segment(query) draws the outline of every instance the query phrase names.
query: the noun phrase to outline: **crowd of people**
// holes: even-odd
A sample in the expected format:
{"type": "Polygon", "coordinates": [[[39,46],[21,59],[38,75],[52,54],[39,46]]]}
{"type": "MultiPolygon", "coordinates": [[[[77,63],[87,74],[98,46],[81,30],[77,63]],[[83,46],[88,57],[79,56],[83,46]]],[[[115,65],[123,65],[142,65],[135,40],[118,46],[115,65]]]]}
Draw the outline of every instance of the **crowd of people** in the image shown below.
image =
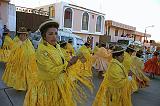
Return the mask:
{"type": "Polygon", "coordinates": [[[64,41],[57,41],[58,32],[59,24],[54,20],[47,20],[38,27],[41,33],[42,39],[36,50],[34,48],[28,36],[28,30],[24,27],[20,27],[15,38],[12,40],[10,36],[9,30],[5,30],[3,34],[4,41],[0,50],[0,61],[6,63],[5,70],[3,74],[2,79],[7,86],[12,87],[16,90],[21,91],[27,91],[24,102],[24,106],[75,106],[79,103],[83,103],[87,99],[87,95],[86,91],[83,86],[87,87],[92,93],[93,91],[94,85],[92,81],[94,71],[98,72],[98,77],[103,80],[100,86],[92,106],[132,106],[131,97],[132,93],[137,92],[141,88],[149,86],[150,79],[145,75],[143,71],[148,72],[152,75],[160,75],[159,56],[158,52],[154,52],[154,57],[150,59],[144,64],[143,59],[141,59],[143,52],[139,50],[133,45],[128,46],[127,49],[119,45],[108,47],[104,44],[99,45],[98,42],[92,51],[90,44],[87,42],[76,51],[73,48],[71,38],[68,42],[64,41]]]}

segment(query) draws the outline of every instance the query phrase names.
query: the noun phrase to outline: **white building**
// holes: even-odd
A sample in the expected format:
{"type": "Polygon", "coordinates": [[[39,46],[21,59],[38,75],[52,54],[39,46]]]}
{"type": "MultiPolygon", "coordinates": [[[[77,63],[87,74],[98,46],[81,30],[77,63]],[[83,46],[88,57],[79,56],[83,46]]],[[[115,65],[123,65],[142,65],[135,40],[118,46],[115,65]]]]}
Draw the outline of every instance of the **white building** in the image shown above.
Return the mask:
{"type": "Polygon", "coordinates": [[[93,47],[97,41],[98,43],[99,41],[99,37],[103,35],[104,35],[105,25],[105,14],[92,10],[82,7],[72,4],[71,4],[64,2],[59,2],[61,3],[57,3],[49,5],[38,7],[35,9],[42,9],[49,12],[49,14],[50,18],[54,18],[58,21],[60,25],[60,29],[67,29],[78,35],[82,37],[84,41],[88,41],[93,47]]]}

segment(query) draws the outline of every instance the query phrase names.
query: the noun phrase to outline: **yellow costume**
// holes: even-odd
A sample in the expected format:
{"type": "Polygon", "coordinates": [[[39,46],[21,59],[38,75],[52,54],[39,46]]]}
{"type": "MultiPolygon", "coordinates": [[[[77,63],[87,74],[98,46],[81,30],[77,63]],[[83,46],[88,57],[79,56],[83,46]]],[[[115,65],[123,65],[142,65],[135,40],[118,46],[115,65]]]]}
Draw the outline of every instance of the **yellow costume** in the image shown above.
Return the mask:
{"type": "Polygon", "coordinates": [[[84,45],[80,47],[79,52],[81,52],[86,59],[87,61],[85,63],[81,63],[83,64],[83,68],[84,70],[89,72],[91,77],[92,75],[92,69],[91,71],[92,65],[92,57],[88,48],[84,45]]]}
{"type": "Polygon", "coordinates": [[[135,72],[133,73],[135,74],[137,79],[137,83],[139,87],[144,87],[149,85],[149,83],[150,79],[143,73],[144,65],[143,60],[142,60],[136,56],[132,56],[132,61],[133,59],[132,64],[135,72]]]}
{"type": "MultiPolygon", "coordinates": [[[[68,68],[67,71],[69,78],[70,79],[71,79],[76,87],[76,89],[72,91],[74,91],[73,95],[74,93],[74,96],[78,102],[82,102],[81,103],[85,100],[86,100],[86,94],[83,90],[81,86],[81,84],[80,86],[78,82],[77,84],[77,81],[81,82],[83,84],[92,91],[93,91],[93,85],[90,78],[87,76],[90,76],[89,72],[85,70],[84,66],[84,62],[83,64],[79,59],[76,63],[76,64],[73,65],[68,68]],[[81,93],[81,98],[79,97],[79,93],[81,93]],[[77,91],[78,89],[78,93],[77,91]]],[[[61,50],[64,56],[65,60],[70,61],[71,58],[70,55],[67,54],[66,49],[61,48],[61,50]]]]}
{"type": "Polygon", "coordinates": [[[112,59],[112,55],[110,50],[108,50],[103,47],[99,48],[97,52],[94,54],[93,59],[93,63],[94,63],[93,67],[99,71],[106,71],[107,70],[107,66],[111,60],[112,59]]]}
{"type": "Polygon", "coordinates": [[[132,105],[131,100],[131,88],[130,83],[128,79],[128,73],[126,73],[126,71],[124,67],[118,60],[114,59],[112,59],[106,72],[104,76],[104,79],[100,86],[100,87],[95,98],[95,101],[93,102],[93,106],[130,106],[132,105]]]}
{"type": "MultiPolygon", "coordinates": [[[[75,93],[79,93],[75,91],[78,89],[72,79],[71,81],[69,69],[66,69],[68,64],[68,63],[64,58],[63,53],[62,53],[59,45],[57,43],[56,47],[53,46],[48,43],[45,46],[42,41],[42,43],[40,43],[36,53],[37,59],[37,64],[39,69],[38,72],[36,80],[33,83],[33,84],[32,88],[28,90],[25,98],[24,105],[25,106],[76,106],[75,98],[74,98],[73,94],[76,95],[75,93]]],[[[76,71],[76,70],[77,69],[73,70],[76,71]]]]}
{"type": "Polygon", "coordinates": [[[76,64],[73,65],[67,69],[68,76],[73,82],[71,83],[73,83],[75,87],[74,86],[74,90],[72,90],[74,96],[73,96],[77,101],[78,102],[83,103],[86,99],[87,101],[87,95],[85,94],[87,94],[83,88],[82,85],[86,86],[92,93],[93,91],[93,84],[91,78],[91,74],[86,70],[85,69],[85,63],[82,63],[79,59],[76,63],[76,64]]]}
{"type": "Polygon", "coordinates": [[[135,71],[133,67],[132,62],[133,61],[132,58],[129,53],[125,52],[124,53],[124,59],[122,64],[123,64],[126,69],[126,71],[129,75],[130,70],[133,74],[132,77],[131,85],[132,85],[133,92],[134,92],[138,90],[137,81],[136,83],[136,78],[135,71]]]}
{"type": "Polygon", "coordinates": [[[67,43],[66,47],[67,45],[67,53],[71,55],[69,56],[74,56],[75,54],[75,52],[73,46],[69,43],[67,43]]]}
{"type": "Polygon", "coordinates": [[[66,61],[70,61],[71,57],[69,53],[67,53],[67,50],[63,48],[61,48],[61,50],[63,54],[66,61]]]}
{"type": "Polygon", "coordinates": [[[29,39],[27,39],[23,42],[17,39],[17,42],[13,47],[11,51],[11,55],[9,57],[8,61],[6,65],[6,68],[2,77],[2,80],[8,85],[6,86],[12,87],[17,90],[27,90],[30,85],[30,82],[32,78],[32,73],[36,72],[37,70],[37,66],[36,62],[35,53],[34,49],[29,39]]]}
{"type": "Polygon", "coordinates": [[[2,49],[0,49],[0,61],[7,62],[7,61],[9,57],[10,53],[11,50],[13,45],[14,45],[14,41],[9,37],[11,36],[5,36],[5,37],[2,49]]]}

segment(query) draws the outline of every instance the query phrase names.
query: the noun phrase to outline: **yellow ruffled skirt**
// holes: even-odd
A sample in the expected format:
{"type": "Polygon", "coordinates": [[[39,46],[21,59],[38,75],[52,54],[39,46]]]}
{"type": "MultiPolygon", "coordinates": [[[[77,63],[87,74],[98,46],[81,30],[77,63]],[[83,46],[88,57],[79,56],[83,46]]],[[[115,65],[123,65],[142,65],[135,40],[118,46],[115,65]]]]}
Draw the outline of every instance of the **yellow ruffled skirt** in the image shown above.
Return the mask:
{"type": "Polygon", "coordinates": [[[74,92],[73,90],[75,87],[71,80],[66,76],[68,75],[64,73],[60,75],[55,79],[51,80],[42,80],[37,78],[37,80],[34,80],[33,85],[27,92],[26,96],[25,97],[24,106],[76,106],[76,103],[72,93],[74,92]]]}
{"type": "Polygon", "coordinates": [[[132,80],[130,81],[132,89],[132,92],[134,92],[138,91],[138,87],[136,79],[136,76],[132,75],[132,80]]]}
{"type": "Polygon", "coordinates": [[[68,77],[72,82],[74,86],[75,87],[71,87],[75,89],[71,91],[74,91],[73,95],[76,101],[80,103],[83,103],[87,98],[86,92],[85,92],[83,88],[86,87],[92,92],[93,92],[93,88],[92,77],[89,71],[87,70],[85,70],[85,65],[84,67],[85,63],[84,65],[79,59],[77,62],[77,63],[68,68],[67,71],[68,77]]]}
{"type": "Polygon", "coordinates": [[[11,52],[12,54],[9,58],[7,64],[6,63],[6,68],[3,74],[2,79],[7,86],[12,87],[17,90],[25,90],[23,91],[27,90],[30,85],[31,85],[30,82],[32,79],[32,74],[38,70],[35,58],[35,54],[28,56],[25,55],[23,50],[21,49],[23,48],[18,48],[18,50],[15,50],[11,52]]]}
{"type": "Polygon", "coordinates": [[[128,83],[126,82],[125,86],[122,88],[120,88],[108,87],[108,84],[103,81],[98,91],[95,99],[92,106],[132,106],[131,97],[131,88],[130,83],[128,83]]]}

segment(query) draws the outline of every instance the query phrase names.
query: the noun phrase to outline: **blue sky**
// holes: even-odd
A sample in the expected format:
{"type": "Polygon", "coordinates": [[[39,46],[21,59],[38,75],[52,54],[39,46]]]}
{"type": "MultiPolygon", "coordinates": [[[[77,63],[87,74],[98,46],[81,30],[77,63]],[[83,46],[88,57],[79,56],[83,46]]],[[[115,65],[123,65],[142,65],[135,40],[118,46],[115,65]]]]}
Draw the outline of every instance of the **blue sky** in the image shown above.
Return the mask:
{"type": "Polygon", "coordinates": [[[11,0],[11,3],[16,4],[16,6],[31,7],[35,7],[47,4],[63,1],[75,4],[81,6],[98,11],[102,12],[106,14],[106,20],[112,20],[126,24],[131,25],[136,27],[138,31],[143,32],[144,32],[145,28],[145,27],[153,25],[155,25],[155,27],[151,28],[147,28],[147,33],[150,33],[152,36],[151,40],[152,39],[157,40],[155,41],[160,41],[160,0],[11,0]]]}

